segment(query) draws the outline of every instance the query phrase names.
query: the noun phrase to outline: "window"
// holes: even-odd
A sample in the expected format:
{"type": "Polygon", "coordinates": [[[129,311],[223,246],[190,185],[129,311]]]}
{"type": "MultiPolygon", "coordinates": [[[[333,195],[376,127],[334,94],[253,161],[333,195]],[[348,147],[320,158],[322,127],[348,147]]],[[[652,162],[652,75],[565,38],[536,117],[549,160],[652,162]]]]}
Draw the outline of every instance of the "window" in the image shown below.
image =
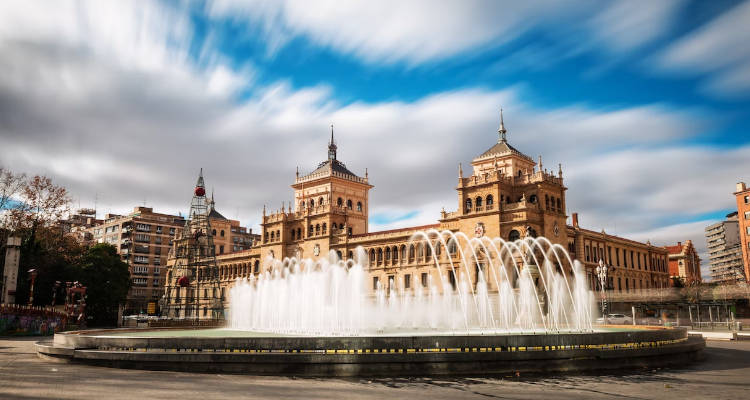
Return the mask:
{"type": "Polygon", "coordinates": [[[482,206],[483,202],[483,200],[481,196],[477,196],[475,200],[475,205],[477,208],[478,209],[482,206]]]}
{"type": "Polygon", "coordinates": [[[511,241],[515,241],[520,239],[520,232],[514,229],[509,233],[509,240],[511,241]]]}
{"type": "Polygon", "coordinates": [[[750,204],[750,195],[746,195],[745,197],[744,195],[744,203],[746,204],[750,204]]]}
{"type": "Polygon", "coordinates": [[[337,197],[337,206],[341,207],[343,204],[343,200],[340,196],[338,199],[337,197]]]}
{"type": "Polygon", "coordinates": [[[494,200],[492,195],[490,194],[491,195],[487,195],[486,200],[485,202],[488,210],[492,208],[491,207],[493,204],[494,200]]]}
{"type": "Polygon", "coordinates": [[[362,211],[362,204],[361,202],[357,202],[357,211],[362,211]]]}
{"type": "Polygon", "coordinates": [[[410,289],[411,283],[411,274],[406,274],[404,277],[404,288],[406,289],[410,289]]]}
{"type": "Polygon", "coordinates": [[[176,234],[175,233],[175,228],[170,228],[169,230],[169,234],[172,235],[176,234]]]}
{"type": "Polygon", "coordinates": [[[323,205],[324,200],[323,197],[319,197],[318,203],[319,205],[323,205]]]}
{"type": "Polygon", "coordinates": [[[353,231],[352,232],[352,227],[349,227],[348,230],[348,235],[351,236],[353,231]]]}
{"type": "Polygon", "coordinates": [[[744,217],[746,220],[750,219],[750,211],[744,213],[744,217]]]}
{"type": "Polygon", "coordinates": [[[254,263],[253,271],[257,274],[259,271],[259,262],[257,259],[254,263]]]}
{"type": "Polygon", "coordinates": [[[470,212],[472,208],[472,200],[470,199],[466,199],[465,206],[465,208],[466,212],[470,212]]]}
{"type": "Polygon", "coordinates": [[[212,229],[212,233],[211,234],[212,236],[216,236],[216,231],[217,233],[216,229],[212,229]]]}
{"type": "Polygon", "coordinates": [[[352,202],[349,198],[346,202],[347,206],[347,208],[351,210],[353,207],[352,202]]]}
{"type": "Polygon", "coordinates": [[[223,254],[224,252],[224,245],[220,245],[219,252],[219,254],[223,254]]]}
{"type": "Polygon", "coordinates": [[[379,285],[379,278],[377,277],[373,277],[373,290],[377,290],[379,285]]]}
{"type": "Polygon", "coordinates": [[[322,234],[324,234],[324,236],[327,232],[327,223],[323,223],[322,226],[322,234]]]}
{"type": "Polygon", "coordinates": [[[426,288],[427,286],[428,288],[428,273],[422,273],[421,276],[421,285],[426,288]]]}
{"type": "Polygon", "coordinates": [[[225,236],[225,231],[223,230],[220,231],[220,236],[223,237],[225,236]]]}
{"type": "Polygon", "coordinates": [[[320,234],[320,225],[318,224],[316,224],[315,229],[315,234],[318,235],[320,234]]]}

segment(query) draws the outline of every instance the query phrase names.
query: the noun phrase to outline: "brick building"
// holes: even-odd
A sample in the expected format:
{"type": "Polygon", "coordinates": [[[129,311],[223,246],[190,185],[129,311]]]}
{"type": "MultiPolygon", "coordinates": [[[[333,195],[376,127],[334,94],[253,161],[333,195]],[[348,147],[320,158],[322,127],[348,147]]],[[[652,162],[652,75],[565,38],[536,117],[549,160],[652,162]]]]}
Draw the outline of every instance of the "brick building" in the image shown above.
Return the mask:
{"type": "MultiPolygon", "coordinates": [[[[667,250],[657,246],[580,228],[575,214],[572,226],[567,225],[566,191],[561,164],[554,173],[543,168],[541,156],[538,163],[511,145],[501,116],[497,142],[471,161],[470,176],[464,176],[463,167],[459,164],[457,182],[457,207],[455,211],[441,211],[435,224],[375,232],[368,231],[369,190],[373,188],[367,172],[360,177],[338,160],[337,147],[332,134],[328,147],[328,157],[309,174],[297,174],[293,184],[294,203],[270,213],[264,207],[260,241],[249,250],[216,256],[223,293],[238,279],[263,273],[268,256],[281,260],[286,257],[319,258],[333,251],[340,259],[351,260],[361,246],[370,261],[367,270],[373,289],[380,283],[402,282],[407,288],[422,284],[436,274],[435,261],[444,265],[457,256],[453,250],[432,256],[429,249],[411,241],[414,234],[431,228],[465,234],[469,237],[499,237],[511,241],[527,236],[543,236],[569,250],[572,256],[583,263],[592,288],[596,285],[594,270],[600,257],[613,266],[610,288],[623,291],[639,288],[664,287],[668,285],[667,250]]],[[[476,268],[461,272],[475,283],[483,261],[477,260],[476,268]]],[[[174,288],[181,277],[169,270],[166,282],[167,288],[174,288]]]]}

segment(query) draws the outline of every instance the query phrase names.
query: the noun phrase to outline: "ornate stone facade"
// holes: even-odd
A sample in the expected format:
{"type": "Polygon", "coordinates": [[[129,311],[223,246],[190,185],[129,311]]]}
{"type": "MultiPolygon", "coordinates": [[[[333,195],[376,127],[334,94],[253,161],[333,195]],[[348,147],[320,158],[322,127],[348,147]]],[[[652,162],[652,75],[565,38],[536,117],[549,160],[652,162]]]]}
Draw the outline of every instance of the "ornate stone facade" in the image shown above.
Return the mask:
{"type": "MultiPolygon", "coordinates": [[[[509,144],[501,113],[501,120],[497,142],[471,162],[471,174],[465,177],[460,163],[457,184],[457,210],[449,212],[443,210],[436,224],[377,232],[368,232],[369,189],[373,188],[366,171],[364,177],[356,175],[337,159],[337,147],[332,134],[328,147],[328,158],[309,174],[300,175],[299,170],[293,184],[294,202],[274,212],[263,211],[261,240],[248,250],[217,256],[223,292],[238,279],[264,272],[267,256],[281,259],[288,257],[319,258],[333,251],[344,261],[355,257],[357,247],[364,249],[369,265],[368,271],[373,291],[379,284],[386,285],[398,282],[407,289],[426,286],[428,280],[438,281],[434,260],[447,264],[457,260],[457,252],[434,250],[411,240],[414,234],[429,229],[458,231],[470,237],[483,235],[513,240],[529,235],[547,237],[551,242],[572,249],[574,254],[583,255],[585,248],[593,243],[612,246],[612,242],[623,248],[623,252],[633,250],[644,257],[643,269],[638,265],[640,288],[667,285],[666,250],[646,244],[584,230],[566,224],[566,189],[560,164],[556,173],[543,169],[541,156],[538,163],[509,144]],[[657,272],[656,259],[663,263],[657,272]]],[[[475,260],[476,268],[463,272],[473,282],[477,282],[477,275],[482,269],[482,260],[475,260]]],[[[584,263],[591,277],[598,259],[590,257],[584,263]]],[[[166,285],[175,284],[168,279],[166,285]]]]}

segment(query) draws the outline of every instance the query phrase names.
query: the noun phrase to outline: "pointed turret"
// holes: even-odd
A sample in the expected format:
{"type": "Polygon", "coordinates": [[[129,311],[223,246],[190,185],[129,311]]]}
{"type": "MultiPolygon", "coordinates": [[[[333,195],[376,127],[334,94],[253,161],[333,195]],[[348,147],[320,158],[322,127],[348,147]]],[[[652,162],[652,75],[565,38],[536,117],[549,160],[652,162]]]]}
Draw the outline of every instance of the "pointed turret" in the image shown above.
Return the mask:
{"type": "Polygon", "coordinates": [[[500,125],[498,130],[499,136],[498,142],[506,142],[507,140],[506,135],[507,131],[504,126],[503,114],[503,110],[501,107],[500,114],[500,125]]]}
{"type": "Polygon", "coordinates": [[[332,161],[336,160],[337,152],[337,147],[335,143],[334,137],[333,124],[331,126],[331,139],[328,146],[328,159],[332,161]]]}

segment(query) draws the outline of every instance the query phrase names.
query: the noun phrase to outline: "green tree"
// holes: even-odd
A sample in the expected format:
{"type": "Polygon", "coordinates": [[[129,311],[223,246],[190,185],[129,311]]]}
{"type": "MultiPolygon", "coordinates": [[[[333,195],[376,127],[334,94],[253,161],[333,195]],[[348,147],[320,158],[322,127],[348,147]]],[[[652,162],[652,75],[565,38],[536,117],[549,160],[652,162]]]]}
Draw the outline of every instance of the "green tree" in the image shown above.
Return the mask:
{"type": "Polygon", "coordinates": [[[117,321],[118,307],[125,301],[130,285],[130,276],[127,264],[122,261],[117,253],[116,248],[109,244],[103,243],[92,246],[82,258],[77,268],[78,281],[87,287],[87,313],[92,325],[115,325],[117,321]]]}

